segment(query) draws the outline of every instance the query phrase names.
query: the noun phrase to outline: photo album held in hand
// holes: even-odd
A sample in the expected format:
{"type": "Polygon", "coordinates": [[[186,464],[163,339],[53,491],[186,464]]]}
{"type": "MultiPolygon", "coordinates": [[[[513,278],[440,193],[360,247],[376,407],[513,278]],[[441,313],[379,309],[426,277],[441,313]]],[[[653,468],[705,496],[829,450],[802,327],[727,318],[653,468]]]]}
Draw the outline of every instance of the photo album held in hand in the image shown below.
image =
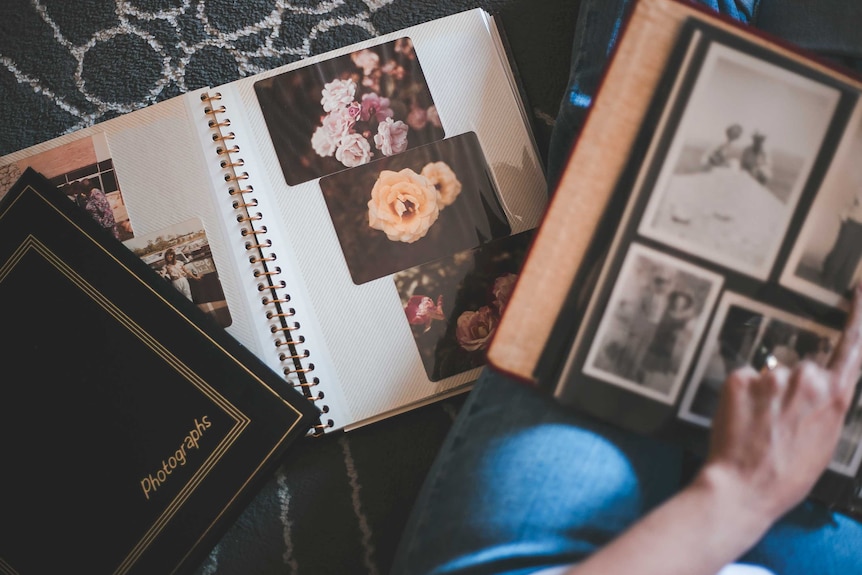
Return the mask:
{"type": "Polygon", "coordinates": [[[515,73],[494,16],[476,8],[221,85],[196,90],[0,158],[0,190],[28,166],[47,177],[169,283],[317,406],[322,415],[313,433],[350,429],[468,389],[484,363],[489,331],[499,320],[501,309],[547,203],[545,177],[515,73]]]}
{"type": "Polygon", "coordinates": [[[315,406],[158,275],[40,174],[28,168],[0,202],[0,297],[4,302],[0,359],[6,372],[0,392],[0,447],[5,465],[0,493],[0,574],[85,572],[122,574],[191,573],[284,460],[289,445],[306,434],[319,417],[315,406]]]}
{"type": "MultiPolygon", "coordinates": [[[[704,454],[721,389],[729,372],[746,365],[760,370],[769,354],[789,368],[806,359],[825,366],[840,336],[853,287],[862,276],[862,93],[859,79],[800,50],[677,0],[638,0],[632,10],[591,111],[541,225],[488,354],[488,364],[552,394],[560,402],[636,432],[680,442],[704,454]]],[[[847,418],[839,445],[811,496],[862,517],[862,400],[857,399],[847,418]]]]}

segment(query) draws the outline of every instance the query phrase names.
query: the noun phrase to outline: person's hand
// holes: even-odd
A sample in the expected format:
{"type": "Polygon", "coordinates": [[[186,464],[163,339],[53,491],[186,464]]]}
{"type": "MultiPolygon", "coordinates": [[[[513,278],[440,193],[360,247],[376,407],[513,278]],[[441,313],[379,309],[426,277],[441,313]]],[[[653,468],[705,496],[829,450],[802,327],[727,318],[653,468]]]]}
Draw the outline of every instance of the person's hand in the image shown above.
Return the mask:
{"type": "Polygon", "coordinates": [[[727,379],[713,424],[710,453],[699,478],[732,492],[744,510],[753,512],[768,523],[773,522],[806,497],[830,461],[837,444],[862,366],[862,287],[857,286],[845,328],[826,368],[809,361],[802,361],[792,369],[780,365],[759,373],[749,367],[735,371],[727,379]]]}

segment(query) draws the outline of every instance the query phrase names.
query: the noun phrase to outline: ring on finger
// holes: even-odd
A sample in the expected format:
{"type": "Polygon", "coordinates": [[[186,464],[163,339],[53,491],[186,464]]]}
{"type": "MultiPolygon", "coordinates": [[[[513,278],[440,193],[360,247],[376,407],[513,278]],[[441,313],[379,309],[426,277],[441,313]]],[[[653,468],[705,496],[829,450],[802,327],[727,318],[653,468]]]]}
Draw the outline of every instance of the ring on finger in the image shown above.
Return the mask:
{"type": "Polygon", "coordinates": [[[774,355],[770,353],[765,357],[763,366],[761,370],[762,373],[770,372],[776,369],[780,364],[778,360],[774,355]]]}

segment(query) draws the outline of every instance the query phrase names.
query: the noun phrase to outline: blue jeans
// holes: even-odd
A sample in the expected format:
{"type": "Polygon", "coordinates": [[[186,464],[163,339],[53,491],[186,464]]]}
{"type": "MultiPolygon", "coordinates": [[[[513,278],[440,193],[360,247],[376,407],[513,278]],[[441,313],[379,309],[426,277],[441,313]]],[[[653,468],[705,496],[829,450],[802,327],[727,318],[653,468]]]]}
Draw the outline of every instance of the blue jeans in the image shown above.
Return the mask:
{"type": "MultiPolygon", "coordinates": [[[[683,451],[679,447],[623,431],[562,407],[538,391],[486,369],[470,393],[440,451],[416,501],[394,563],[392,575],[524,575],[548,567],[575,563],[604,545],[654,507],[675,493],[685,483],[688,467],[683,451]]],[[[862,573],[862,524],[808,501],[780,521],[740,562],[766,567],[778,575],[844,575],[862,573]]]]}
{"type": "MultiPolygon", "coordinates": [[[[465,575],[519,575],[579,561],[613,539],[651,509],[678,491],[684,485],[691,467],[680,447],[626,432],[563,407],[541,393],[486,369],[464,404],[435,461],[415,503],[394,562],[392,575],[454,574],[465,575]]],[[[862,524],[807,500],[781,520],[739,561],[764,567],[779,575],[822,575],[862,573],[862,524]]],[[[771,32],[854,66],[862,60],[862,17],[862,7],[848,6],[844,0],[784,0],[711,0],[702,2],[724,14],[771,32]]],[[[549,187],[553,188],[597,87],[610,48],[614,43],[628,0],[581,0],[572,58],[572,73],[552,137],[548,170],[549,187]]]]}

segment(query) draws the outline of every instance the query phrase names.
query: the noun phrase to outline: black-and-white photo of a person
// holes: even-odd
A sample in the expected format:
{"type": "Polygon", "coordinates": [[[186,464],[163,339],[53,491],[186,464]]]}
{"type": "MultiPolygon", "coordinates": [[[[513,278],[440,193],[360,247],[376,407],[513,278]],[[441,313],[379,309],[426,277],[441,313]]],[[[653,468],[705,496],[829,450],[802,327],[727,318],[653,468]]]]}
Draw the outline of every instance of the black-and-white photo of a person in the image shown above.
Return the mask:
{"type": "Polygon", "coordinates": [[[853,286],[862,276],[862,164],[859,160],[862,155],[862,107],[857,107],[811,208],[781,276],[781,284],[829,305],[840,307],[846,305],[848,295],[853,286]]]}
{"type": "Polygon", "coordinates": [[[840,97],[838,90],[773,64],[752,57],[714,42],[709,48],[666,152],[656,160],[661,162],[655,183],[646,190],[651,195],[638,230],[641,234],[759,279],[768,277],[785,233],[818,154],[840,97]]]}
{"type": "Polygon", "coordinates": [[[862,398],[850,409],[829,468],[837,472],[853,477],[855,476],[862,461],[862,398]]]}
{"type": "Polygon", "coordinates": [[[708,171],[717,168],[723,168],[732,167],[739,164],[739,156],[735,151],[735,144],[744,132],[741,124],[735,123],[728,126],[725,131],[726,139],[714,148],[710,148],[703,161],[703,170],[708,171]]]}
{"type": "Polygon", "coordinates": [[[822,284],[828,289],[843,295],[850,290],[862,255],[862,189],[856,191],[848,204],[839,214],[839,222],[838,233],[829,251],[824,259],[821,274],[822,284]]]}
{"type": "Polygon", "coordinates": [[[763,186],[768,186],[772,178],[771,164],[770,157],[765,145],[766,135],[759,132],[754,132],[751,136],[751,143],[743,149],[740,162],[740,168],[763,186]]]}
{"type": "Polygon", "coordinates": [[[668,403],[672,403],[684,377],[710,310],[721,284],[721,277],[656,251],[633,244],[624,262],[585,363],[584,373],[668,403]]]}

